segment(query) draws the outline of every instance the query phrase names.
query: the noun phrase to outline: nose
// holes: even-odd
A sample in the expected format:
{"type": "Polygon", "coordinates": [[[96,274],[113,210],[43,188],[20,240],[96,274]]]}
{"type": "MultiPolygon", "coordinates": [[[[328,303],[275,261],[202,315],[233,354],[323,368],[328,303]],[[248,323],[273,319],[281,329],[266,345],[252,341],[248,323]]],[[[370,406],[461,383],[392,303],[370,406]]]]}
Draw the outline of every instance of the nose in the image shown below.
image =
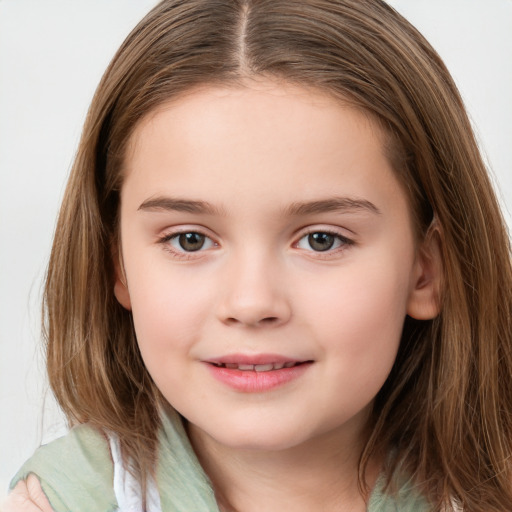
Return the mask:
{"type": "Polygon", "coordinates": [[[287,323],[291,316],[291,307],[287,294],[283,276],[278,265],[267,258],[259,257],[253,254],[237,258],[228,264],[224,277],[222,298],[218,306],[218,317],[224,324],[253,327],[278,326],[287,323]]]}

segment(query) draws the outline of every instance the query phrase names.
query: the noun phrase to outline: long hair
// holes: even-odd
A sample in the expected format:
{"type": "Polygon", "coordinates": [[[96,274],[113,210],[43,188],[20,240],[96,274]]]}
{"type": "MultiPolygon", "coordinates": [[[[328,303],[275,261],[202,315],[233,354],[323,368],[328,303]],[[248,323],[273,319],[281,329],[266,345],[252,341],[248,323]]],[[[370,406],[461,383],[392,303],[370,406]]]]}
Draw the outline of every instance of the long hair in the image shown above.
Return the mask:
{"type": "Polygon", "coordinates": [[[114,261],[117,256],[119,192],[123,181],[123,159],[127,143],[137,123],[157,106],[196,86],[214,84],[238,85],[250,77],[276,78],[343,98],[378,120],[389,137],[389,156],[398,177],[407,191],[418,235],[424,237],[432,221],[438,226],[443,264],[441,314],[429,322],[406,318],[399,353],[390,375],[375,400],[368,438],[360,459],[360,480],[363,486],[367,464],[376,453],[390,453],[386,468],[389,477],[398,467],[418,485],[435,510],[445,510],[453,501],[469,512],[512,511],[512,277],[510,241],[459,93],[442,61],[425,39],[403,18],[382,0],[163,0],[139,23],[122,45],[102,78],[89,111],[59,216],[48,271],[44,299],[44,321],[50,384],[71,424],[87,422],[118,433],[124,456],[133,460],[142,483],[155,466],[161,396],[145,368],[137,346],[130,314],[114,299],[114,261]]]}

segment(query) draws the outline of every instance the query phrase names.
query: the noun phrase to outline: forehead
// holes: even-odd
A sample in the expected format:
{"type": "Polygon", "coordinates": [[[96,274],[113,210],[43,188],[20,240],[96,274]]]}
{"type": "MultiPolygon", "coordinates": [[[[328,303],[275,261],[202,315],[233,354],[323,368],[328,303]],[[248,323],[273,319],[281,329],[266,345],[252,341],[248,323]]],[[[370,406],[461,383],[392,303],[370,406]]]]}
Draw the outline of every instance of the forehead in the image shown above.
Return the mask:
{"type": "Polygon", "coordinates": [[[319,196],[334,195],[333,187],[345,195],[366,194],[373,195],[372,188],[396,188],[397,183],[387,156],[386,134],[371,116],[343,101],[316,89],[309,89],[288,84],[263,81],[240,87],[202,87],[163,104],[143,119],[136,127],[129,142],[124,162],[125,184],[147,198],[159,194],[185,195],[195,191],[213,200],[234,202],[246,200],[251,193],[264,202],[314,200],[319,196]]]}
{"type": "MultiPolygon", "coordinates": [[[[126,159],[126,167],[129,168],[131,158],[142,138],[146,139],[152,131],[152,137],[163,128],[167,131],[168,136],[179,135],[184,143],[188,136],[198,135],[201,130],[210,130],[208,141],[214,142],[213,133],[227,133],[231,127],[235,133],[244,124],[248,134],[255,135],[246,128],[259,126],[264,130],[265,144],[272,142],[268,136],[280,129],[280,135],[289,134],[289,140],[297,140],[306,135],[310,137],[315,128],[321,125],[322,131],[318,133],[319,137],[336,136],[341,111],[352,114],[353,120],[366,129],[383,145],[382,150],[387,151],[388,135],[375,115],[355,105],[355,102],[343,97],[337,96],[318,88],[302,86],[275,79],[254,78],[240,84],[212,85],[200,85],[161,104],[147,114],[137,123],[127,144],[126,159]]],[[[284,138],[280,138],[276,143],[284,143],[284,138]]],[[[237,132],[241,137],[244,132],[237,132]]]]}

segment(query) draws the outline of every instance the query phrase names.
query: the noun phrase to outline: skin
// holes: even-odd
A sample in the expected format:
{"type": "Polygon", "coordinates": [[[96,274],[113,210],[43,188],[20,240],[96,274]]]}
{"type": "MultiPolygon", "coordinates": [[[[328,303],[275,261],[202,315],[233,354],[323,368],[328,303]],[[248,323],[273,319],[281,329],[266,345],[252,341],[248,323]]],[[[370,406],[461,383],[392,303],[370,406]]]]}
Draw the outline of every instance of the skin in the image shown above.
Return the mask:
{"type": "Polygon", "coordinates": [[[36,475],[29,475],[26,481],[19,482],[2,505],[0,503],[2,512],[52,512],[53,510],[42,490],[36,475]]]}
{"type": "MultiPolygon", "coordinates": [[[[357,486],[357,465],[371,403],[389,374],[396,355],[405,315],[425,320],[438,314],[435,291],[439,280],[439,250],[431,241],[420,244],[415,240],[408,200],[384,152],[384,136],[369,116],[318,91],[270,81],[258,81],[235,88],[200,88],[163,106],[143,120],[132,135],[125,161],[125,179],[121,193],[121,243],[115,292],[120,303],[132,312],[141,353],[150,374],[169,403],[188,420],[188,433],[201,462],[212,481],[221,507],[226,510],[310,510],[363,511],[367,508],[357,486]],[[211,375],[211,360],[239,353],[249,358],[268,353],[309,363],[298,377],[271,390],[247,392],[231,388],[211,375]],[[179,233],[199,233],[205,236],[203,248],[188,252],[180,243],[179,233]],[[311,233],[332,233],[332,247],[322,251],[311,244],[311,233]]],[[[373,485],[379,471],[379,461],[374,460],[369,473],[369,486],[373,485]]]]}
{"type": "Polygon", "coordinates": [[[132,311],[141,352],[149,372],[170,404],[189,420],[189,434],[204,467],[211,476],[221,501],[238,510],[282,510],[285,503],[294,510],[312,510],[321,499],[323,510],[339,510],[341,500],[352,511],[365,509],[354,475],[370,404],[391,370],[395,358],[405,314],[427,319],[438,313],[433,294],[432,264],[416,244],[407,198],[384,153],[384,136],[370,117],[319,92],[271,82],[258,82],[239,88],[209,88],[197,90],[161,108],[137,127],[127,155],[121,209],[122,270],[115,291],[120,302],[132,311]],[[300,377],[271,391],[250,393],[234,390],[213,378],[206,362],[230,354],[258,355],[270,353],[301,361],[314,361],[300,377]],[[358,202],[358,206],[331,210],[293,209],[295,205],[330,200],[335,197],[358,202]],[[335,232],[334,247],[326,252],[312,249],[307,234],[335,232]],[[205,234],[205,245],[199,251],[188,252],[180,245],[179,232],[205,234]],[[168,199],[208,202],[209,210],[195,212],[183,211],[168,199]]]}

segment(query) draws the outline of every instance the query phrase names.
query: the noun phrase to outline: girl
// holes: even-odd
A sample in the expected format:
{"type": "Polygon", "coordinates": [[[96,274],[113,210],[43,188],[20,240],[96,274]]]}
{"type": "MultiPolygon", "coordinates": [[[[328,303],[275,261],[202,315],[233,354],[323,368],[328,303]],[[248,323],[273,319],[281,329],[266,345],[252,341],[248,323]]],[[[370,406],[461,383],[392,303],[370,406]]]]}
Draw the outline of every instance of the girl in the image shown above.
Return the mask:
{"type": "Polygon", "coordinates": [[[506,230],[459,95],[441,60],[417,31],[381,0],[165,0],[148,14],[125,41],[102,80],[92,104],[59,217],[45,290],[48,370],[52,387],[73,428],[67,436],[38,450],[13,479],[10,510],[234,511],[271,510],[402,511],[503,511],[512,509],[512,401],[512,268],[506,230]]]}

